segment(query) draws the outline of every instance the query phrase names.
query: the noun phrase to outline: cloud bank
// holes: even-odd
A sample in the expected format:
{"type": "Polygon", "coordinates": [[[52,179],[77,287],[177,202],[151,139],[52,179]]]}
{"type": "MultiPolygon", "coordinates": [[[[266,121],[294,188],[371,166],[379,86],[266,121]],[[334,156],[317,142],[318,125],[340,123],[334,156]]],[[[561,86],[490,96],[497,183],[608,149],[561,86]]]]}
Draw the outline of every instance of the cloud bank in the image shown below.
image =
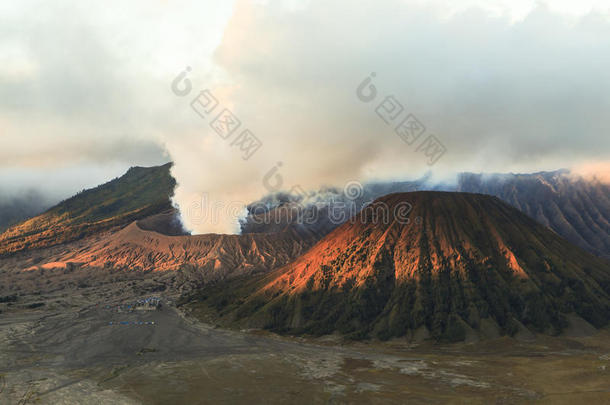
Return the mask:
{"type": "Polygon", "coordinates": [[[0,193],[5,197],[18,195],[22,189],[37,189],[54,202],[86,187],[93,187],[123,173],[132,165],[151,166],[165,163],[170,160],[163,143],[168,134],[181,132],[184,124],[173,122],[181,117],[172,111],[173,101],[166,80],[188,60],[202,67],[208,55],[198,53],[215,47],[232,8],[213,1],[202,4],[178,1],[173,3],[139,0],[127,3],[115,0],[99,3],[60,0],[53,2],[26,0],[0,3],[0,148],[0,193]]]}
{"type": "Polygon", "coordinates": [[[193,117],[185,118],[200,128],[165,143],[176,164],[173,172],[179,184],[175,199],[181,210],[186,226],[195,232],[235,232],[240,206],[260,197],[271,189],[289,191],[294,185],[306,190],[324,185],[339,186],[356,179],[360,181],[416,178],[431,170],[438,179],[460,171],[523,172],[573,166],[584,162],[607,160],[610,149],[610,98],[610,23],[606,14],[594,11],[579,16],[560,14],[540,4],[519,18],[493,10],[476,7],[460,8],[449,15],[440,7],[396,0],[351,2],[312,0],[298,6],[279,1],[257,2],[238,1],[216,52],[209,81],[194,82],[195,91],[184,99],[190,102],[201,89],[208,88],[219,103],[218,109],[203,118],[194,113],[185,100],[184,107],[193,117]],[[396,120],[388,124],[375,112],[381,102],[390,95],[404,107],[402,117],[411,112],[427,131],[411,146],[395,133],[396,120]],[[211,120],[226,106],[242,124],[227,141],[210,127],[211,120]],[[243,160],[240,150],[230,143],[247,127],[263,144],[249,160],[243,160]],[[446,148],[446,152],[432,167],[418,144],[432,133],[446,148]],[[355,90],[374,71],[375,101],[362,102],[355,90]],[[207,204],[231,205],[211,221],[199,209],[207,204]]]}
{"type": "Polygon", "coordinates": [[[64,0],[54,1],[26,0],[0,3],[0,193],[4,198],[34,188],[56,200],[119,175],[131,165],[152,165],[174,160],[173,173],[179,185],[174,196],[186,226],[194,232],[238,232],[238,219],[247,204],[273,191],[300,192],[325,186],[341,188],[352,181],[416,179],[429,172],[430,180],[445,179],[460,171],[493,172],[553,170],[561,167],[600,168],[609,160],[610,21],[608,11],[594,1],[553,1],[549,7],[533,1],[366,0],[250,1],[147,1],[87,3],[64,0]],[[209,125],[225,107],[242,123],[233,134],[219,134],[209,125]],[[190,107],[193,100],[206,88],[219,104],[212,113],[200,116],[190,107]],[[263,144],[247,161],[237,140],[245,128],[263,144]],[[432,167],[421,143],[433,134],[446,151],[432,167]],[[396,127],[410,113],[426,130],[419,138],[405,132],[397,134],[396,127]],[[401,113],[387,123],[377,114],[380,103],[391,95],[401,113]],[[191,92],[172,92],[171,84],[182,71],[179,89],[190,83],[191,92]],[[362,89],[375,89],[376,98],[358,97],[357,88],[368,78],[362,89]]]}

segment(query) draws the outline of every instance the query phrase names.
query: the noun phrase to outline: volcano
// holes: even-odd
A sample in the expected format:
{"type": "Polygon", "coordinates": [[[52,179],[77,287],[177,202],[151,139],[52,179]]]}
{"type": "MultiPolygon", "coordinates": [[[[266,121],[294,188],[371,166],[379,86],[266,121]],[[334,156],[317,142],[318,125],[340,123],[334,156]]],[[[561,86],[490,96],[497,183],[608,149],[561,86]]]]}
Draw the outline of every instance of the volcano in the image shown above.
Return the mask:
{"type": "Polygon", "coordinates": [[[0,234],[0,257],[8,256],[23,251],[46,248],[75,241],[110,230],[125,227],[134,221],[165,213],[173,213],[173,208],[170,199],[176,183],[170,173],[171,163],[161,166],[147,168],[133,167],[122,176],[92,189],[85,190],[51,208],[45,212],[15,225],[0,234]]]}
{"type": "Polygon", "coordinates": [[[354,338],[429,337],[442,341],[459,341],[473,335],[513,335],[520,332],[560,333],[574,320],[602,328],[610,318],[610,263],[580,249],[496,197],[479,194],[444,192],[414,192],[388,195],[377,200],[321,240],[306,253],[291,263],[271,273],[253,280],[240,280],[232,288],[223,283],[202,290],[197,298],[227,321],[287,333],[320,335],[338,332],[354,338]]]}

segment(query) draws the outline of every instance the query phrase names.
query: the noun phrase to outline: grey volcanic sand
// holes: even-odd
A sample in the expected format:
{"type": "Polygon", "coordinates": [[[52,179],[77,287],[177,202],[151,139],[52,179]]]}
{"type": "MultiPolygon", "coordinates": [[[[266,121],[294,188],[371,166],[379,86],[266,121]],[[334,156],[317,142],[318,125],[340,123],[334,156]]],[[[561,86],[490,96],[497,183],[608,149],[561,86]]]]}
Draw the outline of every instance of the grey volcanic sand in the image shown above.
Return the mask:
{"type": "Polygon", "coordinates": [[[507,338],[445,346],[428,343],[413,345],[404,340],[388,342],[343,343],[335,336],[313,339],[280,337],[265,333],[222,330],[181,313],[171,302],[177,298],[181,289],[198,275],[185,272],[147,273],[92,270],[21,272],[7,267],[0,271],[0,296],[18,290],[19,298],[16,303],[0,305],[0,404],[112,404],[289,403],[300,404],[323,403],[517,403],[536,401],[544,403],[610,403],[610,335],[606,329],[591,337],[552,338],[540,337],[527,342],[507,338]],[[161,310],[120,313],[104,308],[152,295],[161,296],[165,302],[161,310]],[[168,287],[156,293],[159,285],[168,287]]]}
{"type": "MultiPolygon", "coordinates": [[[[519,344],[502,340],[476,348],[472,346],[426,347],[414,348],[403,342],[338,345],[333,338],[313,342],[216,329],[185,317],[173,307],[165,305],[160,311],[117,313],[104,309],[104,305],[89,305],[59,311],[19,309],[0,315],[0,403],[63,403],[67,404],[110,403],[284,403],[398,403],[495,402],[517,403],[538,400],[558,403],[580,399],[599,402],[610,398],[607,383],[608,347],[588,347],[576,341],[551,340],[543,343],[519,344]],[[528,373],[537,374],[551,390],[558,390],[561,395],[543,390],[528,373]],[[156,325],[108,325],[112,322],[154,322],[156,325]],[[569,377],[572,383],[568,383],[560,380],[569,377]]],[[[607,335],[591,342],[607,340],[607,335]]]]}
{"type": "Polygon", "coordinates": [[[101,364],[117,364],[142,361],[141,356],[136,354],[142,349],[156,349],[147,353],[146,360],[171,360],[176,361],[190,359],[195,356],[218,355],[236,353],[254,345],[254,338],[191,325],[178,315],[175,309],[166,307],[158,311],[135,311],[131,313],[113,313],[102,309],[90,308],[70,313],[59,313],[44,315],[36,320],[36,315],[13,317],[9,316],[2,319],[2,326],[15,322],[31,321],[27,335],[22,335],[22,341],[14,346],[23,353],[30,351],[45,358],[39,364],[50,366],[83,367],[101,364]],[[119,324],[122,320],[131,323],[127,325],[119,324]],[[155,321],[154,325],[144,323],[155,321]]]}

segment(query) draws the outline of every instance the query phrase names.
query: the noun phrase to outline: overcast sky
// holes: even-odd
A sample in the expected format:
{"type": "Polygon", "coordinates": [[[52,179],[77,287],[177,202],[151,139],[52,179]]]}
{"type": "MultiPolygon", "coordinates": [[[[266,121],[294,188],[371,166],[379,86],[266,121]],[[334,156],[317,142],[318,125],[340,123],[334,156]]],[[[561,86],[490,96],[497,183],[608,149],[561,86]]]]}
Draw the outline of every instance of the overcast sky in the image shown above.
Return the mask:
{"type": "MultiPolygon", "coordinates": [[[[184,212],[198,203],[205,192],[215,201],[250,201],[270,190],[263,179],[280,161],[281,188],[341,185],[351,180],[416,178],[429,170],[440,179],[458,171],[526,172],[579,166],[603,168],[610,156],[610,5],[608,1],[402,1],[396,0],[356,1],[339,0],[283,1],[144,1],[123,2],[43,1],[0,2],[0,191],[4,196],[32,187],[62,197],[118,176],[130,166],[160,164],[173,159],[178,186],[176,201],[184,212]],[[229,108],[242,124],[226,141],[209,126],[221,108],[229,108]],[[404,142],[393,130],[406,114],[413,114],[427,131],[411,144],[404,142]],[[210,117],[199,117],[189,104],[205,88],[220,102],[210,117]],[[232,140],[248,128],[263,144],[247,161],[232,140]],[[398,119],[387,125],[374,111],[388,95],[404,107],[398,119]],[[447,150],[433,166],[417,146],[432,134],[447,150]],[[170,83],[188,66],[192,91],[184,96],[173,94],[170,83]],[[373,71],[377,97],[368,103],[358,98],[356,89],[373,71]]],[[[234,230],[235,221],[223,218],[215,225],[190,222],[189,227],[197,232],[234,230]]]]}

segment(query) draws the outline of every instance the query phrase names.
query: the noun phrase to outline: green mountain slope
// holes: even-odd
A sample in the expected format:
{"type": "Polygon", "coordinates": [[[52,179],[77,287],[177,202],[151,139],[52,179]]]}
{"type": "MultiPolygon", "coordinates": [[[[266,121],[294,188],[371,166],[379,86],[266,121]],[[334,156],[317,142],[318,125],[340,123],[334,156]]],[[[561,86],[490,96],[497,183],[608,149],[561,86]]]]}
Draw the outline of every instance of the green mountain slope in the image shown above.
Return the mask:
{"type": "Polygon", "coordinates": [[[75,240],[91,234],[127,224],[135,220],[166,211],[172,208],[170,200],[175,186],[175,181],[170,174],[171,163],[161,166],[148,168],[136,167],[131,168],[121,177],[99,186],[82,192],[58,204],[42,214],[9,228],[0,235],[0,255],[11,254],[25,249],[47,247],[75,240]]]}

